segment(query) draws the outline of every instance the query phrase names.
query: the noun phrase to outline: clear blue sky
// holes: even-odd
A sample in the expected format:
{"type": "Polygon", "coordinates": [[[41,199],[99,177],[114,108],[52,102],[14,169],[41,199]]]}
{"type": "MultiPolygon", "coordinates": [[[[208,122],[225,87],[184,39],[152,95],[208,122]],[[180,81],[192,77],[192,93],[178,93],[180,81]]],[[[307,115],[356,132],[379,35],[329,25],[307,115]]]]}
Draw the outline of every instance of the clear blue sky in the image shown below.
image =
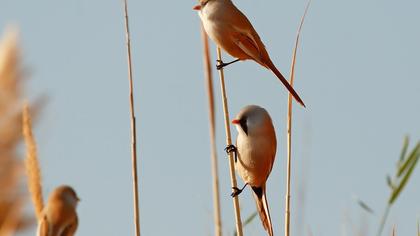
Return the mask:
{"type": "MultiPolygon", "coordinates": [[[[299,236],[308,235],[308,228],[315,235],[352,235],[359,226],[367,223],[371,235],[375,232],[389,193],[384,176],[393,172],[404,135],[409,134],[414,142],[420,139],[420,56],[419,0],[392,1],[388,0],[321,1],[313,0],[304,26],[296,71],[296,87],[307,105],[306,110],[295,105],[292,219],[292,234],[299,236]],[[365,214],[356,203],[353,196],[359,196],[375,210],[375,216],[365,214]],[[305,201],[297,202],[298,191],[303,189],[305,201]]],[[[41,0],[37,1],[3,0],[0,11],[0,30],[10,23],[19,25],[25,65],[31,72],[31,78],[26,85],[26,94],[30,99],[45,93],[50,98],[35,129],[43,171],[44,193],[49,193],[55,186],[66,183],[74,186],[82,199],[78,209],[80,220],[78,235],[133,235],[128,89],[124,36],[123,12],[121,1],[78,0],[66,1],[41,0]]],[[[207,103],[203,75],[198,15],[192,9],[196,1],[129,1],[130,23],[132,34],[136,108],[138,119],[141,225],[142,235],[213,235],[207,103]]],[[[275,124],[278,138],[277,160],[268,182],[268,197],[276,235],[282,235],[285,185],[285,151],[286,91],[270,72],[251,62],[242,62],[229,67],[226,72],[231,118],[246,104],[259,104],[270,112],[275,124]]],[[[266,1],[236,0],[236,4],[249,18],[259,33],[278,68],[287,76],[296,29],[307,1],[266,1]]],[[[395,223],[399,235],[415,235],[416,222],[420,216],[420,169],[417,169],[406,189],[391,211],[386,231],[395,223]]],[[[227,160],[224,155],[224,133],[218,81],[216,79],[217,134],[224,233],[231,236],[234,226],[227,160]]],[[[256,210],[251,194],[248,189],[240,197],[244,218],[256,210]]],[[[264,235],[260,221],[256,220],[245,229],[245,235],[264,235]]],[[[34,229],[20,235],[33,235],[34,229]]]]}

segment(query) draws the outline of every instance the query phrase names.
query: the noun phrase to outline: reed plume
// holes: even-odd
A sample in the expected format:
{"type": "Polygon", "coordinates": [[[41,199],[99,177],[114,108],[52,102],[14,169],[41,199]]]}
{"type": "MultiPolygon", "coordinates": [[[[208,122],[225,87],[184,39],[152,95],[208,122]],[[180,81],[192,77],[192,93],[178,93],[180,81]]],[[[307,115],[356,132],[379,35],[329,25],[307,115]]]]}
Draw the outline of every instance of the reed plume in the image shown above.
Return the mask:
{"type": "Polygon", "coordinates": [[[29,107],[27,103],[25,103],[23,109],[23,134],[26,146],[26,152],[25,167],[28,179],[28,187],[31,194],[32,201],[34,205],[35,211],[36,216],[39,221],[44,203],[43,198],[41,180],[41,171],[37,154],[37,148],[36,144],[35,139],[32,132],[32,124],[29,107]]]}

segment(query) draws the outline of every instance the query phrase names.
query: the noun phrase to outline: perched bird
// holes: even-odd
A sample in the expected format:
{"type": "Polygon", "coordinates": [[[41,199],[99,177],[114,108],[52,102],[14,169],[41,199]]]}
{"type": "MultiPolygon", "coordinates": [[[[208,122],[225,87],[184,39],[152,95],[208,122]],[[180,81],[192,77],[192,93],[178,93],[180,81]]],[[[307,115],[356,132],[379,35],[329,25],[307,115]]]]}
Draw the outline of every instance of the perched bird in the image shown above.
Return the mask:
{"type": "Polygon", "coordinates": [[[50,195],[47,203],[42,212],[41,217],[39,220],[37,236],[74,236],[77,229],[78,223],[78,219],[77,215],[76,210],[77,205],[80,200],[77,195],[75,191],[69,186],[64,185],[56,188],[50,195]]]}
{"type": "Polygon", "coordinates": [[[235,126],[238,132],[236,143],[236,147],[232,146],[227,147],[227,151],[236,151],[237,157],[235,164],[236,170],[245,183],[242,189],[235,188],[232,194],[233,197],[239,194],[247,185],[251,186],[261,220],[265,230],[272,236],[273,232],[272,226],[266,194],[266,182],[272,169],[275,158],[277,144],[275,132],[270,116],[264,108],[254,105],[250,105],[243,108],[238,114],[232,122],[235,126]]]}
{"type": "Polygon", "coordinates": [[[305,106],[302,100],[294,89],[290,86],[288,82],[272,62],[267,51],[258,34],[246,16],[233,4],[231,0],[200,0],[200,4],[194,7],[193,9],[198,11],[203,25],[206,32],[213,41],[221,48],[229,54],[238,59],[229,63],[223,63],[219,64],[218,69],[225,66],[240,60],[245,60],[250,59],[271,70],[284,85],[297,101],[303,106],[305,106]]]}

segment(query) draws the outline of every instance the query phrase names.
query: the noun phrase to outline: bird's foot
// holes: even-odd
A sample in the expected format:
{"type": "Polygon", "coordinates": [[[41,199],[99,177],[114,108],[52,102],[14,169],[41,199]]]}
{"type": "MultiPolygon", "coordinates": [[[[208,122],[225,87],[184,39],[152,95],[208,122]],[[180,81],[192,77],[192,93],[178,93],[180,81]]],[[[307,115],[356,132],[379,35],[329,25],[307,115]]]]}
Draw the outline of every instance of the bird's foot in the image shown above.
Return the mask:
{"type": "Polygon", "coordinates": [[[217,62],[216,69],[219,70],[220,70],[226,66],[234,63],[239,61],[241,59],[236,59],[236,60],[226,63],[225,63],[221,60],[217,60],[217,62]]]}
{"type": "Polygon", "coordinates": [[[242,190],[236,187],[231,188],[233,189],[233,192],[231,193],[231,197],[235,197],[239,195],[242,191],[242,190]]]}
{"type": "Polygon", "coordinates": [[[229,145],[224,149],[228,155],[229,154],[232,152],[236,152],[237,150],[236,146],[232,144],[229,145]]]}
{"type": "Polygon", "coordinates": [[[221,60],[216,60],[217,62],[216,69],[219,70],[220,70],[228,64],[225,63],[221,60]]]}
{"type": "Polygon", "coordinates": [[[235,156],[234,155],[235,161],[236,163],[237,159],[237,149],[235,145],[231,144],[227,146],[224,150],[225,150],[227,154],[229,154],[233,152],[234,152],[235,156]]]}
{"type": "Polygon", "coordinates": [[[235,197],[239,195],[244,189],[248,184],[247,182],[241,189],[240,189],[236,187],[232,187],[233,191],[231,194],[231,197],[235,197]]]}

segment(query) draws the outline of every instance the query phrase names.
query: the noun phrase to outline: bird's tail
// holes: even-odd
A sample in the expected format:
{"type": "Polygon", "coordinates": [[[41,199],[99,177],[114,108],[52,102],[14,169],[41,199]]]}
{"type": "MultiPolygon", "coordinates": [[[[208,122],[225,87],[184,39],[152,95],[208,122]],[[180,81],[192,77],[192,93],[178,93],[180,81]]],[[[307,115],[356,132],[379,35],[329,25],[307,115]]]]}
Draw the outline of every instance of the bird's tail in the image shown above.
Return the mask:
{"type": "Polygon", "coordinates": [[[278,78],[292,95],[298,103],[299,103],[304,107],[306,107],[304,103],[297,93],[284,77],[281,73],[270,60],[266,65],[278,78]]]}
{"type": "Polygon", "coordinates": [[[269,211],[268,204],[266,196],[266,192],[265,185],[261,187],[252,187],[257,207],[258,212],[262,222],[264,229],[268,232],[269,236],[273,236],[273,231],[271,219],[269,211]]]}

